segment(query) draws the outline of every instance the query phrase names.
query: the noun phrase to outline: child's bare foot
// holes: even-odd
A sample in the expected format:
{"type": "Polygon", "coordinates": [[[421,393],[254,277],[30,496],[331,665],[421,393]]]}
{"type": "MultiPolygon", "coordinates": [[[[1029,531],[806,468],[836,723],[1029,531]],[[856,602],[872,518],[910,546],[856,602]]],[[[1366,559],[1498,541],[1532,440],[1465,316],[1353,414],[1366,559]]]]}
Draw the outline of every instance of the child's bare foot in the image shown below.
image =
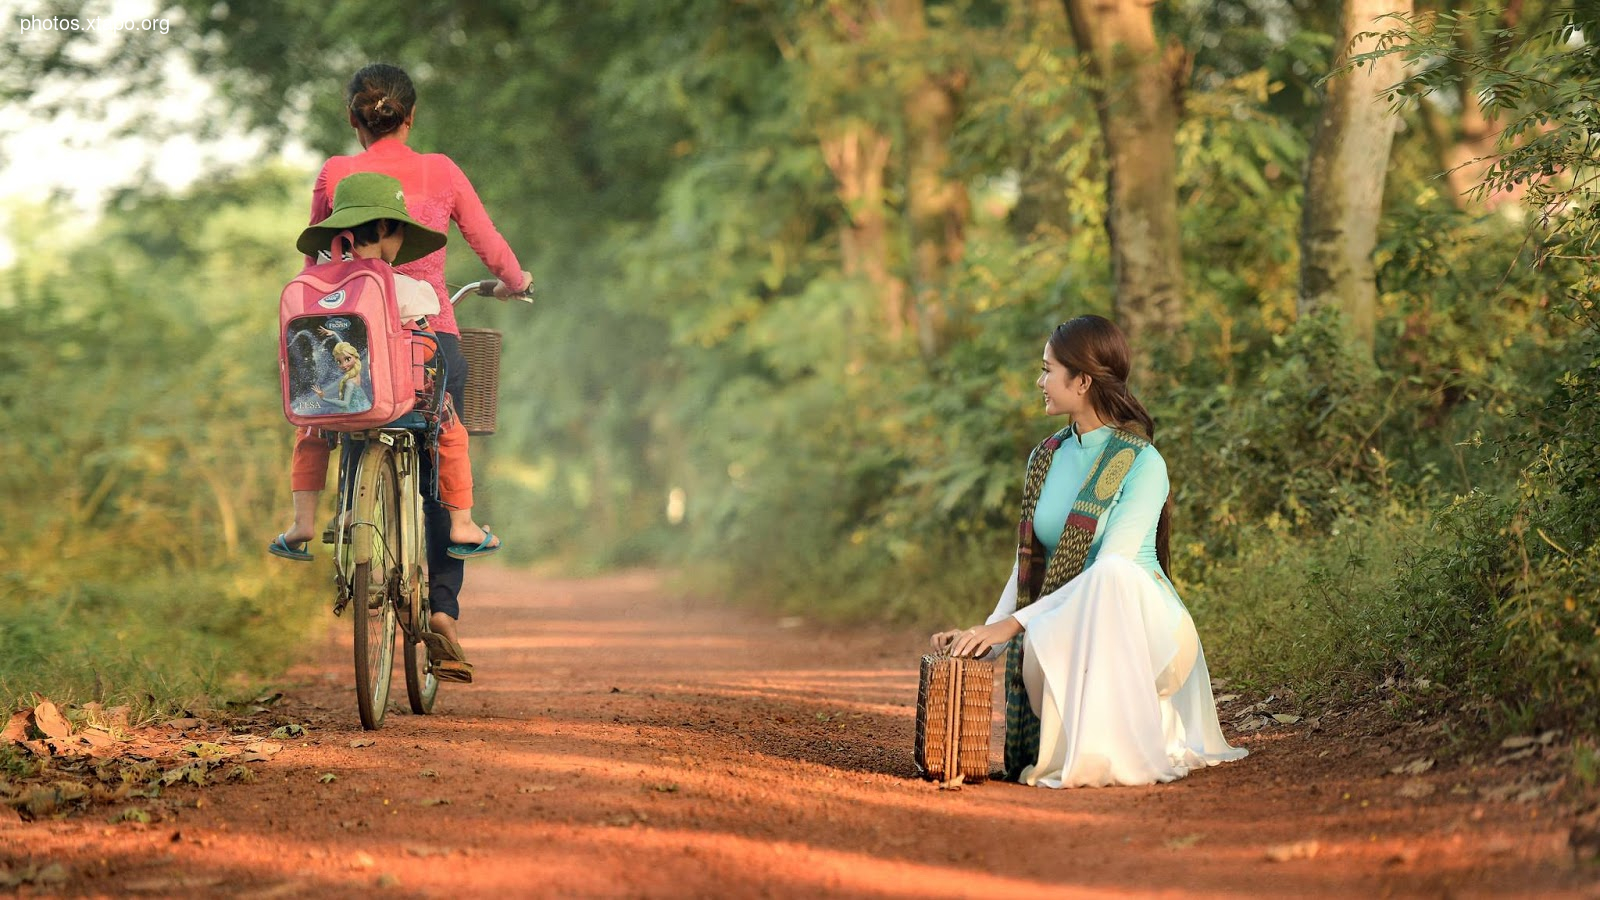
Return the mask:
{"type": "Polygon", "coordinates": [[[498,546],[499,542],[498,536],[491,535],[490,530],[487,526],[481,526],[473,522],[463,526],[458,526],[452,523],[450,534],[450,543],[455,544],[462,544],[475,545],[491,537],[490,546],[498,546]]]}
{"type": "Polygon", "coordinates": [[[474,523],[469,523],[465,526],[452,523],[450,535],[450,544],[446,551],[449,556],[459,559],[467,559],[491,554],[501,547],[501,538],[492,534],[488,526],[479,526],[474,523]]]}
{"type": "Polygon", "coordinates": [[[303,543],[311,540],[314,535],[313,527],[309,522],[303,523],[297,521],[283,533],[284,538],[290,543],[294,544],[303,543]]]}

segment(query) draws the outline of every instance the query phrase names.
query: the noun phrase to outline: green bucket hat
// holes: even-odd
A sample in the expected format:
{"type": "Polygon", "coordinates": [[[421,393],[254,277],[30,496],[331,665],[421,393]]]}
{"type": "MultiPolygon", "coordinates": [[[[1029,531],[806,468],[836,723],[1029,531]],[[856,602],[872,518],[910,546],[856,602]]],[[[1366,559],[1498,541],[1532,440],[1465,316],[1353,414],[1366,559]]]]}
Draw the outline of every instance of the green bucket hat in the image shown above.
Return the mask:
{"type": "Polygon", "coordinates": [[[447,241],[446,235],[418,223],[407,212],[401,183],[395,177],[373,172],[358,172],[343,178],[335,187],[332,212],[323,220],[306,228],[299,237],[296,248],[310,258],[329,249],[334,238],[343,231],[374,220],[387,219],[405,223],[406,227],[403,243],[393,262],[398,265],[419,259],[444,247],[447,241]]]}

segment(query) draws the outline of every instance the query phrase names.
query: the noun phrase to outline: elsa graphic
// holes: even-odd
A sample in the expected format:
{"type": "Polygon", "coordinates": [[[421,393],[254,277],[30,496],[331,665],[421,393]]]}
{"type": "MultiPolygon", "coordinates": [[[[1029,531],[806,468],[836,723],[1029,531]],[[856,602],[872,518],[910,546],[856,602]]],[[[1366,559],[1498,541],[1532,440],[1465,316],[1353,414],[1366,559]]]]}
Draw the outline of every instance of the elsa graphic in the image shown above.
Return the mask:
{"type": "Polygon", "coordinates": [[[330,415],[365,412],[372,404],[359,344],[364,344],[364,330],[359,323],[340,317],[320,322],[313,326],[309,322],[296,330],[291,341],[291,377],[294,410],[303,415],[330,415]]]}
{"type": "Polygon", "coordinates": [[[335,386],[326,391],[313,385],[313,390],[325,405],[332,406],[344,412],[360,412],[371,408],[371,402],[363,386],[362,377],[363,369],[358,351],[349,343],[340,340],[332,349],[333,358],[341,374],[335,386]]]}

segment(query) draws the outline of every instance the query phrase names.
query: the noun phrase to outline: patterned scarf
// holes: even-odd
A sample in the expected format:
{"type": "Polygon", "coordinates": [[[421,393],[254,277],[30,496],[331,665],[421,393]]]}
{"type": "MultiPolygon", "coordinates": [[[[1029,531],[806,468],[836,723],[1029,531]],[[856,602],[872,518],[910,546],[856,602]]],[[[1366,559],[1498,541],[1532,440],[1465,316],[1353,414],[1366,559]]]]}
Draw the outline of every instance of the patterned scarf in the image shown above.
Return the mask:
{"type": "MultiPolygon", "coordinates": [[[[1044,547],[1034,534],[1033,517],[1055,452],[1065,440],[1075,439],[1070,427],[1044,440],[1030,456],[1019,526],[1018,559],[1018,610],[1059,589],[1083,570],[1101,517],[1105,514],[1139,452],[1151,445],[1146,439],[1116,428],[1088,473],[1068,517],[1059,543],[1046,561],[1044,547]]],[[[1007,780],[1019,780],[1023,768],[1037,762],[1040,738],[1040,722],[1029,703],[1023,678],[1023,635],[1019,634],[1008,643],[1006,678],[1006,717],[1005,766],[1007,780]]]]}

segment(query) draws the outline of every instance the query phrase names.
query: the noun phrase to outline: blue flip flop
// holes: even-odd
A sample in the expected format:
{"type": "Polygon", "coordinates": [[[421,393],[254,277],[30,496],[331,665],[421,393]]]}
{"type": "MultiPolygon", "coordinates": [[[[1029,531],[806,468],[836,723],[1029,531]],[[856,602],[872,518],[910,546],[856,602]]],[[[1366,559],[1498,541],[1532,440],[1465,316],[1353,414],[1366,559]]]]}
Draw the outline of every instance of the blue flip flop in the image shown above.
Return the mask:
{"type": "Polygon", "coordinates": [[[296,561],[311,561],[313,558],[312,554],[305,550],[306,542],[300,542],[299,547],[302,549],[297,549],[286,541],[286,534],[280,533],[268,547],[268,552],[279,557],[296,561]]]}
{"type": "Polygon", "coordinates": [[[493,554],[500,549],[503,543],[489,546],[494,537],[488,527],[483,528],[485,536],[478,545],[454,544],[448,546],[446,552],[450,557],[463,560],[473,559],[493,554]]]}

